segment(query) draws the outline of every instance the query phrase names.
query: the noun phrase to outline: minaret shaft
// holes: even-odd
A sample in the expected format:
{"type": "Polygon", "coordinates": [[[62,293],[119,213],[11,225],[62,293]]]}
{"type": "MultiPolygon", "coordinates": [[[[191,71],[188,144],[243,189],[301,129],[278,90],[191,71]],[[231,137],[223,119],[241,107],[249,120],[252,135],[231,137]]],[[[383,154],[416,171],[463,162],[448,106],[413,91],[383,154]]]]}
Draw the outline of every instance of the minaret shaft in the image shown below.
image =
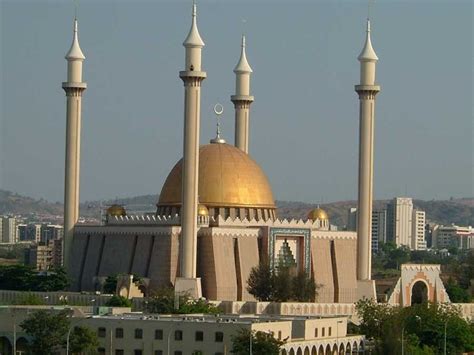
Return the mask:
{"type": "Polygon", "coordinates": [[[364,47],[358,58],[360,62],[360,85],[355,85],[355,90],[359,96],[360,107],[359,114],[359,159],[358,192],[357,231],[357,280],[371,280],[371,255],[372,221],[373,187],[374,143],[375,103],[375,97],[380,90],[379,86],[375,84],[377,55],[373,49],[370,36],[370,22],[368,19],[367,24],[366,40],[364,47]]]}
{"type": "Polygon", "coordinates": [[[181,78],[183,79],[185,87],[184,112],[184,132],[183,155],[183,174],[182,197],[181,220],[182,231],[181,248],[181,261],[180,276],[184,278],[196,278],[197,246],[197,219],[198,197],[199,153],[200,111],[200,90],[201,82],[205,77],[205,75],[191,76],[194,72],[181,72],[181,78]]]}
{"type": "Polygon", "coordinates": [[[61,85],[64,90],[67,98],[66,106],[66,134],[65,167],[64,214],[63,262],[66,267],[69,267],[71,263],[71,251],[74,225],[76,224],[79,218],[80,170],[80,152],[81,130],[82,96],[83,92],[87,87],[86,83],[82,82],[82,72],[83,62],[85,58],[80,48],[78,39],[77,20],[75,19],[72,45],[65,58],[68,62],[67,81],[61,85]]]}
{"type": "Polygon", "coordinates": [[[358,253],[358,263],[357,272],[359,280],[371,280],[371,224],[373,193],[373,170],[374,140],[374,116],[375,96],[363,91],[359,93],[360,97],[360,127],[359,146],[358,207],[358,214],[357,229],[358,241],[357,245],[358,253]]]}

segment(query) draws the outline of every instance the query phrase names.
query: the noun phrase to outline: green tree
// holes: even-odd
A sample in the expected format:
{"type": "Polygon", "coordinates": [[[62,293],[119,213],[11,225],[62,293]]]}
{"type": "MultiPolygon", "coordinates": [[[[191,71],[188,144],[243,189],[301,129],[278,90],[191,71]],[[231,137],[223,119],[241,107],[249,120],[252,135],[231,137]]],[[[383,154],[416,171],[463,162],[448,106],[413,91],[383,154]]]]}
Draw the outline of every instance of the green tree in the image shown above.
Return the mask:
{"type": "Polygon", "coordinates": [[[292,300],[299,302],[314,302],[317,294],[317,289],[318,287],[315,282],[314,277],[309,275],[302,269],[292,280],[292,300]]]}
{"type": "Polygon", "coordinates": [[[99,345],[99,343],[96,332],[95,332],[88,327],[81,326],[77,326],[73,328],[70,337],[70,350],[72,354],[97,354],[96,350],[99,345]]]}
{"type": "Polygon", "coordinates": [[[131,300],[130,300],[125,297],[117,295],[113,295],[106,303],[106,306],[111,307],[130,307],[133,305],[132,304],[131,300]]]}
{"type": "Polygon", "coordinates": [[[32,288],[36,291],[48,292],[52,292],[66,290],[69,286],[69,282],[66,271],[63,267],[56,267],[47,272],[43,273],[36,273],[33,279],[33,286],[32,288]]]}
{"type": "Polygon", "coordinates": [[[66,290],[69,285],[69,281],[65,269],[61,267],[45,272],[38,272],[34,270],[31,267],[23,265],[10,265],[6,266],[0,266],[0,289],[27,291],[41,291],[45,292],[66,290]]]}
{"type": "Polygon", "coordinates": [[[117,283],[117,275],[111,275],[107,277],[104,283],[103,290],[104,293],[109,294],[114,294],[116,293],[117,283]]]}
{"type": "Polygon", "coordinates": [[[219,313],[219,309],[212,304],[205,300],[201,299],[196,300],[192,299],[188,293],[182,293],[177,295],[172,287],[163,287],[154,291],[151,296],[147,300],[146,309],[148,313],[169,314],[191,314],[195,313],[214,314],[219,313]]]}
{"type": "Polygon", "coordinates": [[[264,260],[256,266],[251,269],[249,277],[247,283],[247,291],[252,295],[259,301],[270,301],[272,296],[273,284],[273,277],[271,268],[268,260],[264,260]]]}
{"type": "Polygon", "coordinates": [[[468,291],[460,287],[458,283],[452,278],[449,278],[446,284],[445,283],[445,288],[448,294],[451,301],[451,302],[458,303],[467,303],[471,301],[471,297],[468,292],[468,291]]]}
{"type": "Polygon", "coordinates": [[[286,302],[292,300],[293,295],[293,291],[292,286],[293,276],[296,269],[280,265],[277,270],[273,274],[272,281],[271,283],[273,287],[272,292],[271,301],[278,302],[286,302]]]}
{"type": "Polygon", "coordinates": [[[238,355],[246,355],[250,354],[250,341],[252,345],[252,354],[257,355],[279,355],[281,347],[285,342],[274,338],[272,334],[259,331],[257,332],[242,328],[237,334],[231,337],[232,343],[231,353],[238,355]]]}
{"type": "Polygon", "coordinates": [[[41,310],[34,313],[20,324],[21,328],[32,338],[30,345],[30,349],[34,355],[49,355],[60,349],[64,344],[69,327],[69,318],[68,320],[69,311],[64,311],[53,313],[45,310],[41,310]]]}
{"type": "Polygon", "coordinates": [[[446,346],[448,354],[457,354],[474,350],[474,328],[465,321],[456,307],[450,304],[434,304],[428,303],[415,305],[410,307],[394,307],[387,304],[378,304],[371,300],[361,300],[356,305],[356,309],[361,321],[359,329],[361,333],[366,335],[373,345],[376,354],[395,355],[401,353],[401,334],[403,330],[405,349],[411,349],[411,353],[422,354],[438,353],[444,346],[444,332],[446,326],[446,346]]]}

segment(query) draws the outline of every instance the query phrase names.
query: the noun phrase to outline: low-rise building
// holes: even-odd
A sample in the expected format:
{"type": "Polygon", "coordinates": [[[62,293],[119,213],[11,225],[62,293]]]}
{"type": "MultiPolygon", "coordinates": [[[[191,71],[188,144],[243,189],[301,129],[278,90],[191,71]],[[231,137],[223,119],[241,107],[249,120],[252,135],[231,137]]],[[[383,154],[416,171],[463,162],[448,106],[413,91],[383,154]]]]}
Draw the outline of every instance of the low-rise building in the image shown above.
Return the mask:
{"type": "Polygon", "coordinates": [[[454,224],[450,226],[446,226],[438,225],[433,227],[432,232],[432,244],[433,248],[441,249],[454,247],[460,249],[474,249],[474,228],[471,226],[458,226],[454,224]]]}
{"type": "MultiPolygon", "coordinates": [[[[230,354],[232,347],[232,338],[241,330],[261,331],[272,335],[277,339],[283,340],[282,354],[304,354],[318,353],[331,354],[339,349],[340,353],[350,353],[364,348],[364,335],[347,335],[347,317],[321,318],[300,316],[210,315],[197,314],[189,315],[167,315],[131,313],[97,316],[80,316],[80,312],[73,312],[72,325],[86,326],[94,330],[97,334],[99,342],[98,353],[118,355],[124,354],[143,355],[157,355],[170,354],[175,355],[204,354],[219,355],[230,354]]],[[[14,321],[18,324],[30,314],[35,307],[8,307],[0,310],[0,339],[12,346],[14,321]]],[[[20,329],[16,329],[16,340],[23,339],[27,341],[28,337],[20,329]]],[[[55,311],[59,311],[62,307],[55,307],[55,311]]]]}
{"type": "Polygon", "coordinates": [[[29,265],[33,267],[37,270],[42,271],[48,270],[54,267],[58,267],[62,265],[62,238],[57,240],[50,240],[47,244],[43,243],[39,243],[31,246],[25,250],[25,264],[29,265]]]}

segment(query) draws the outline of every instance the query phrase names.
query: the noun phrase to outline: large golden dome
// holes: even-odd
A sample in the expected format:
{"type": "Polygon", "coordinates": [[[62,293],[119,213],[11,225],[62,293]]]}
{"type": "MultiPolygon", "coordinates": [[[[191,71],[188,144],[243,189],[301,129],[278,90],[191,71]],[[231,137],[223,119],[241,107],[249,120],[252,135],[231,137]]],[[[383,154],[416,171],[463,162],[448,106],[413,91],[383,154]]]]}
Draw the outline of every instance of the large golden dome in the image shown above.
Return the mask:
{"type": "MultiPolygon", "coordinates": [[[[264,209],[275,210],[275,205],[272,192],[267,178],[257,163],[248,155],[236,147],[226,144],[215,143],[206,145],[200,147],[199,160],[199,203],[210,208],[225,208],[264,209]]],[[[158,206],[181,206],[182,172],[182,158],[170,172],[164,184],[159,197],[158,206]]]]}

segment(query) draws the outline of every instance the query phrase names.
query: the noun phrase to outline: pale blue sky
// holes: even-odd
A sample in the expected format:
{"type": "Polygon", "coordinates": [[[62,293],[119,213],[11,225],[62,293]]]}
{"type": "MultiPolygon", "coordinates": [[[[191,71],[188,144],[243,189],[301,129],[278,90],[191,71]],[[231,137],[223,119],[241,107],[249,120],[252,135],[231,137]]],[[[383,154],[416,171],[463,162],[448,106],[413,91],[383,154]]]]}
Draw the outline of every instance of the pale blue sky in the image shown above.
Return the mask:
{"type": "MultiPolygon", "coordinates": [[[[241,31],[247,33],[248,59],[253,69],[252,90],[255,100],[251,108],[250,152],[268,174],[276,199],[316,202],[355,199],[357,195],[358,102],[354,87],[359,77],[359,65],[356,59],[363,45],[367,1],[202,1],[198,2],[198,26],[206,45],[203,54],[203,68],[209,74],[202,87],[201,143],[207,143],[214,133],[213,105],[218,101],[224,105],[223,136],[233,143],[233,107],[229,98],[234,89],[233,68],[238,60],[241,31]]],[[[81,199],[85,200],[158,193],[169,171],[182,154],[183,88],[177,73],[183,68],[184,50],[181,44],[189,30],[191,1],[81,1],[78,10],[81,46],[86,56],[84,77],[88,84],[83,101],[81,199]]],[[[373,45],[379,57],[377,81],[382,87],[376,108],[375,198],[387,198],[404,194],[423,199],[473,196],[473,1],[380,1],[372,7],[373,45]]],[[[70,46],[74,7],[72,1],[42,1],[0,0],[1,21],[1,65],[0,188],[52,200],[63,200],[65,99],[61,86],[66,77],[65,54],[70,46]]]]}

